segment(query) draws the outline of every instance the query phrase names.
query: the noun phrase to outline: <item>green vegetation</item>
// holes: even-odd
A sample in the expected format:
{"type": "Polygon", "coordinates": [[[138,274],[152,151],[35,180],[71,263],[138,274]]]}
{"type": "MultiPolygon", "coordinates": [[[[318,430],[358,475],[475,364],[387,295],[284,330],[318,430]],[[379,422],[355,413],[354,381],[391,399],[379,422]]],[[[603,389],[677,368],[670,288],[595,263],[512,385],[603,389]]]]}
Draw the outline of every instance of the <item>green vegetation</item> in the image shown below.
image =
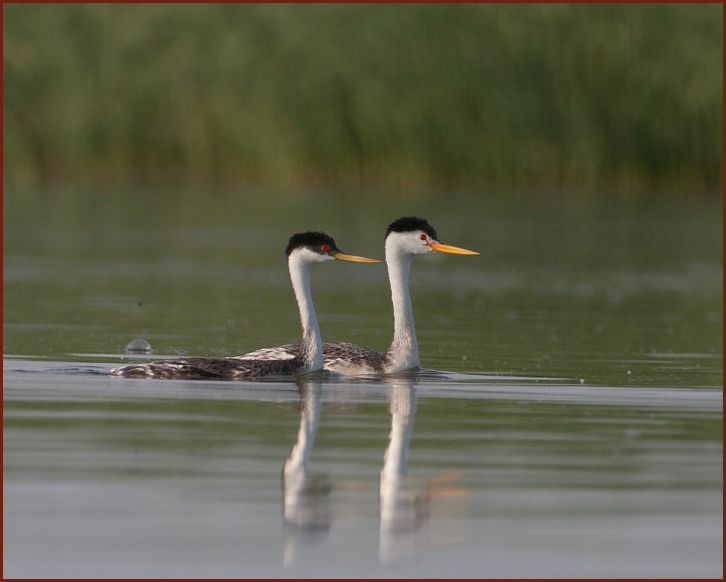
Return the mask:
{"type": "Polygon", "coordinates": [[[209,188],[254,184],[278,187],[366,187],[385,191],[483,187],[493,190],[546,190],[701,193],[720,192],[722,177],[722,4],[385,5],[169,4],[4,4],[4,186],[14,191],[62,186],[190,185],[209,188]]]}

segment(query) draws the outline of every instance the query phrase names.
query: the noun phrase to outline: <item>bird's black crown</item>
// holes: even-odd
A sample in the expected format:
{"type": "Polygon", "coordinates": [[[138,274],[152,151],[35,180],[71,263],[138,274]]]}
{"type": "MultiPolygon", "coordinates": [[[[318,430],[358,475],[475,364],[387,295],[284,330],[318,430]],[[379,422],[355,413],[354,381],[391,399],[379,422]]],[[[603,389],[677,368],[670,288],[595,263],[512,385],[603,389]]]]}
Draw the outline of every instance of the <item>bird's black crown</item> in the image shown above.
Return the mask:
{"type": "Polygon", "coordinates": [[[333,238],[325,233],[320,231],[315,232],[311,231],[306,232],[297,233],[290,237],[289,242],[285,251],[286,256],[289,257],[292,251],[298,248],[305,247],[311,247],[313,250],[320,251],[320,247],[324,245],[328,245],[331,251],[337,250],[337,246],[333,238]]]}
{"type": "Polygon", "coordinates": [[[431,239],[438,241],[438,237],[434,228],[428,223],[426,219],[418,217],[406,216],[396,220],[389,225],[386,232],[385,239],[392,232],[399,232],[403,233],[408,232],[412,232],[420,230],[427,234],[431,239]]]}

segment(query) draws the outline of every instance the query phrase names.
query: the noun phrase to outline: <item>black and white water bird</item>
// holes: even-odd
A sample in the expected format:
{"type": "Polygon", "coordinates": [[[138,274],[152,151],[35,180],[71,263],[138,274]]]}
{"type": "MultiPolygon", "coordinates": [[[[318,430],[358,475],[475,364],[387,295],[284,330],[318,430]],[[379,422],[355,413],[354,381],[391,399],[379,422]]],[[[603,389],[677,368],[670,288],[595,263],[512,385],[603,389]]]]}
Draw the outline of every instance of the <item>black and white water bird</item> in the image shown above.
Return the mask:
{"type": "MultiPolygon", "coordinates": [[[[479,255],[477,252],[440,243],[436,232],[425,218],[407,216],[397,219],[388,226],[385,237],[385,258],[388,270],[392,296],[394,319],[394,330],[393,341],[386,352],[380,352],[355,344],[344,342],[323,344],[325,369],[349,376],[396,373],[420,368],[420,360],[409,287],[409,274],[413,256],[436,252],[463,255],[479,255]]],[[[299,348],[293,343],[276,348],[262,349],[241,356],[245,358],[275,359],[294,358],[299,348]]]]}
{"type": "Polygon", "coordinates": [[[284,358],[248,359],[244,356],[221,358],[208,358],[198,357],[163,360],[151,363],[129,365],[112,369],[111,374],[133,378],[219,379],[237,379],[290,376],[317,371],[323,368],[323,348],[321,335],[312,299],[310,281],[312,264],[336,260],[370,263],[381,262],[374,259],[346,254],[338,249],[333,238],[322,232],[305,232],[292,235],[285,251],[291,281],[299,310],[302,329],[302,341],[293,352],[287,352],[284,358]]]}

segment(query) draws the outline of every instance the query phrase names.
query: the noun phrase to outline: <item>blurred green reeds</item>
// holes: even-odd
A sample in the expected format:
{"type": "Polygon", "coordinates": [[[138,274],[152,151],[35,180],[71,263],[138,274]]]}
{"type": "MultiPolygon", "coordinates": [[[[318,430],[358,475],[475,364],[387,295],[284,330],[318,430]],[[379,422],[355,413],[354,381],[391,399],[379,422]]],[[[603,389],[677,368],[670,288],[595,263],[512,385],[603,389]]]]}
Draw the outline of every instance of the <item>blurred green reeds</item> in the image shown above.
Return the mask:
{"type": "Polygon", "coordinates": [[[254,183],[279,187],[370,186],[382,191],[462,188],[694,193],[720,192],[722,177],[722,4],[4,4],[4,186],[18,190],[74,185],[114,186],[189,184],[214,188],[254,183]]]}

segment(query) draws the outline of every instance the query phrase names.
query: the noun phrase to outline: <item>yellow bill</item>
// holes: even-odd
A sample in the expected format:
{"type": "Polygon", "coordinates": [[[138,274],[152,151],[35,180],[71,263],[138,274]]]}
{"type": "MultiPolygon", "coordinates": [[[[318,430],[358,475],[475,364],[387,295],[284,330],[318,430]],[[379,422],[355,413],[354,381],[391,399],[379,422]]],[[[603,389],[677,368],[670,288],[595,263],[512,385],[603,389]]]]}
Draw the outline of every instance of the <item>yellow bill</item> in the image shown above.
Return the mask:
{"type": "Polygon", "coordinates": [[[449,245],[442,244],[437,242],[431,242],[427,244],[433,251],[437,252],[441,252],[450,254],[469,255],[479,255],[480,253],[473,251],[449,245]]]}
{"type": "Polygon", "coordinates": [[[330,257],[331,256],[338,260],[342,260],[346,261],[366,263],[377,263],[382,261],[373,259],[360,256],[350,255],[345,253],[339,252],[335,253],[331,253],[330,257]]]}

